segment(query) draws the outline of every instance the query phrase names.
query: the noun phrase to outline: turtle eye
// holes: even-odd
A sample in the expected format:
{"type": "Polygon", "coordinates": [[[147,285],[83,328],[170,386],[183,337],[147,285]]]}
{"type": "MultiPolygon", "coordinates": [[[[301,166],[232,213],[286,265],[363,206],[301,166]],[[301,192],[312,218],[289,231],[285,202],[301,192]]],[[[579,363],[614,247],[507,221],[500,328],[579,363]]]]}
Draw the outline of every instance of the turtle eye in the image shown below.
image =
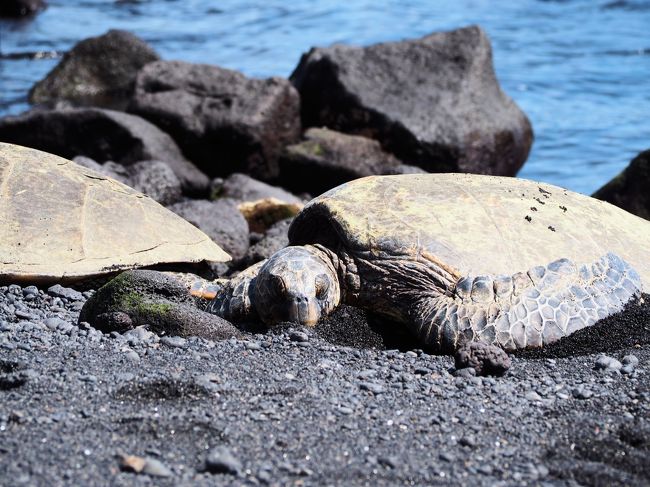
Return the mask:
{"type": "Polygon", "coordinates": [[[277,296],[281,296],[286,293],[286,286],[284,280],[280,277],[272,274],[271,279],[271,287],[273,291],[277,296]]]}
{"type": "Polygon", "coordinates": [[[316,297],[319,299],[323,299],[326,295],[329,289],[329,281],[326,275],[321,274],[316,277],[315,281],[315,285],[316,297]]]}

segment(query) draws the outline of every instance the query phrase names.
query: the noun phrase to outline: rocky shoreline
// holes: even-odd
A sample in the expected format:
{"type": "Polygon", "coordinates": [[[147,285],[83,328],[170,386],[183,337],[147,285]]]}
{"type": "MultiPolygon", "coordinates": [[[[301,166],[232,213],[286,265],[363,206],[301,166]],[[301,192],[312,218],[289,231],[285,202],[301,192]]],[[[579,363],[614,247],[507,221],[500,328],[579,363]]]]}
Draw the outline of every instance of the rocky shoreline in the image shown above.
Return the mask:
{"type": "MultiPolygon", "coordinates": [[[[430,355],[404,337],[373,329],[364,312],[344,306],[315,330],[281,327],[270,332],[219,341],[152,333],[144,327],[104,334],[78,318],[92,292],[13,285],[0,287],[0,485],[565,485],[643,485],[650,482],[649,443],[650,306],[648,299],[549,349],[518,354],[505,377],[475,377],[469,369],[455,370],[452,357],[430,355]]],[[[479,27],[470,27],[419,39],[360,48],[341,46],[308,51],[290,78],[251,79],[219,67],[160,60],[149,47],[130,33],[116,31],[80,42],[30,94],[36,108],[22,115],[0,119],[0,141],[25,145],[61,155],[131,185],[195,224],[234,257],[232,264],[212,266],[212,275],[231,276],[287,245],[288,222],[308,198],[357,176],[450,170],[514,176],[527,157],[534,134],[527,117],[499,88],[493,71],[489,40],[479,27]]],[[[648,158],[642,153],[615,183],[596,195],[644,216],[650,210],[642,196],[648,158]]]]}

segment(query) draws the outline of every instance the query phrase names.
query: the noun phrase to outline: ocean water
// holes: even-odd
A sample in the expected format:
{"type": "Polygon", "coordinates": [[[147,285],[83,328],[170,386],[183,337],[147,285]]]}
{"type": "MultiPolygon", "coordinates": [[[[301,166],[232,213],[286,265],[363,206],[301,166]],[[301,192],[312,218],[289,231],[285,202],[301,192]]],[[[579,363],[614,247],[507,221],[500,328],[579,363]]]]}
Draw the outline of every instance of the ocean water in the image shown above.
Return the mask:
{"type": "Polygon", "coordinates": [[[622,170],[637,153],[650,147],[650,0],[454,0],[428,1],[324,0],[262,1],[238,0],[49,0],[49,8],[33,19],[22,21],[0,21],[0,115],[14,114],[28,109],[27,90],[58,62],[57,57],[81,39],[102,34],[111,28],[130,30],[151,44],[163,58],[221,65],[257,77],[290,75],[302,54],[312,46],[325,46],[335,43],[362,45],[418,37],[433,32],[479,23],[486,31],[493,45],[495,70],[503,88],[532,120],[536,138],[533,149],[519,176],[549,182],[589,195],[622,170]]]}

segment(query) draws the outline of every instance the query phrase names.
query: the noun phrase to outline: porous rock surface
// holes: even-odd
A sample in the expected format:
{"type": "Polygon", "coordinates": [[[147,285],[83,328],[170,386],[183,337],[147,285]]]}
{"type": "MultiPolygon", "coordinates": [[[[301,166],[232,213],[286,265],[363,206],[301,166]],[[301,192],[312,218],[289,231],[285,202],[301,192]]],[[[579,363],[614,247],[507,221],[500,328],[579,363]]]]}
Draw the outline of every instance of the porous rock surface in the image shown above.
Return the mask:
{"type": "Polygon", "coordinates": [[[118,180],[139,191],[165,206],[178,202],[182,197],[182,189],[180,181],[166,162],[152,160],[142,161],[126,166],[110,161],[101,164],[85,156],[77,156],[72,160],[79,164],[118,180]]]}
{"type": "Polygon", "coordinates": [[[455,365],[457,369],[470,367],[475,370],[476,375],[485,376],[491,375],[500,376],[507,372],[511,365],[511,360],[507,353],[501,348],[481,342],[468,342],[460,347],[455,354],[455,365]]]}
{"type": "Polygon", "coordinates": [[[0,141],[31,147],[71,159],[79,155],[86,156],[98,161],[106,161],[110,160],[126,165],[145,160],[158,160],[166,162],[181,182],[184,192],[195,195],[207,193],[210,179],[186,159],[170,136],[152,124],[137,116],[111,110],[92,108],[59,110],[35,110],[15,116],[10,116],[0,119],[0,141]]]}
{"type": "Polygon", "coordinates": [[[284,186],[295,191],[304,191],[314,194],[319,194],[343,183],[364,176],[387,174],[396,171],[401,162],[390,154],[383,151],[378,141],[360,136],[349,135],[324,128],[310,128],[305,132],[303,141],[287,147],[280,158],[280,180],[284,186]]]}
{"type": "Polygon", "coordinates": [[[249,247],[249,229],[248,224],[238,208],[235,200],[224,198],[215,201],[203,200],[190,200],[182,201],[170,206],[169,209],[188,221],[208,235],[234,259],[238,259],[244,256],[249,247]]]}
{"type": "MultiPolygon", "coordinates": [[[[447,485],[506,486],[647,485],[650,481],[650,367],[650,334],[647,327],[650,311],[647,304],[628,309],[625,324],[619,314],[604,321],[613,338],[590,349],[587,341],[580,355],[554,357],[550,350],[534,358],[514,357],[511,371],[503,378],[454,376],[452,357],[430,355],[420,350],[385,350],[380,341],[364,347],[362,337],[338,346],[322,339],[318,329],[281,328],[269,333],[217,341],[193,337],[157,336],[144,328],[106,334],[78,320],[79,309],[91,294],[13,286],[0,287],[0,479],[14,485],[194,485],[447,485]],[[627,372],[594,368],[601,351],[634,367],[627,372]],[[618,341],[631,326],[636,334],[633,342],[618,341]],[[123,467],[125,457],[136,469],[123,467]]],[[[342,331],[365,322],[364,315],[345,307],[331,315],[342,331]]]]}
{"type": "Polygon", "coordinates": [[[648,220],[650,220],[650,150],[647,150],[637,155],[621,173],[595,192],[592,196],[598,199],[606,201],[648,220]]]}
{"type": "Polygon", "coordinates": [[[137,73],[145,64],[160,59],[154,50],[142,40],[129,32],[118,30],[111,30],[101,36],[88,38],[81,41],[72,48],[44,79],[35,84],[29,95],[29,102],[36,104],[46,104],[51,105],[60,100],[65,100],[77,105],[90,105],[123,110],[131,97],[137,73]]]}
{"type": "Polygon", "coordinates": [[[419,39],[360,47],[337,45],[326,48],[313,48],[304,56],[290,78],[301,94],[301,112],[304,127],[325,126],[340,131],[374,138],[406,163],[416,165],[432,172],[467,172],[497,175],[515,175],[526,159],[533,140],[532,128],[526,116],[500,88],[494,72],[491,47],[487,36],[480,27],[473,26],[446,32],[432,34],[419,39]]]}
{"type": "Polygon", "coordinates": [[[186,155],[210,176],[225,175],[234,172],[245,172],[254,177],[267,180],[277,176],[277,157],[283,146],[297,140],[300,133],[299,94],[287,80],[276,77],[265,79],[248,78],[238,72],[214,66],[173,61],[158,61],[147,65],[138,73],[135,92],[129,110],[151,121],[172,135],[186,155]]]}

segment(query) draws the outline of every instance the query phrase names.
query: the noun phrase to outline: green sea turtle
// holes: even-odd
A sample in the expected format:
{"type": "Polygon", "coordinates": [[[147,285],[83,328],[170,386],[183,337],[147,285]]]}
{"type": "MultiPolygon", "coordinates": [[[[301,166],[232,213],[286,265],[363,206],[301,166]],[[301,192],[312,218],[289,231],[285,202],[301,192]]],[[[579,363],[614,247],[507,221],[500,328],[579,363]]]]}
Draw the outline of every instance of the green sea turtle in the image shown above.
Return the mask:
{"type": "Polygon", "coordinates": [[[150,198],[117,181],[65,159],[40,151],[10,144],[0,143],[0,282],[59,283],[104,278],[121,270],[165,264],[194,263],[204,261],[225,262],[231,258],[204,233],[150,198]]]}
{"type": "Polygon", "coordinates": [[[352,181],[329,191],[311,201],[294,220],[289,231],[290,246],[246,270],[225,285],[206,309],[234,322],[262,321],[269,325],[287,320],[311,326],[342,302],[372,311],[404,324],[426,344],[442,351],[452,351],[465,341],[482,341],[510,350],[547,345],[622,309],[629,301],[650,290],[650,223],[604,202],[546,184],[519,179],[462,174],[417,174],[394,176],[374,176],[352,181]]]}

